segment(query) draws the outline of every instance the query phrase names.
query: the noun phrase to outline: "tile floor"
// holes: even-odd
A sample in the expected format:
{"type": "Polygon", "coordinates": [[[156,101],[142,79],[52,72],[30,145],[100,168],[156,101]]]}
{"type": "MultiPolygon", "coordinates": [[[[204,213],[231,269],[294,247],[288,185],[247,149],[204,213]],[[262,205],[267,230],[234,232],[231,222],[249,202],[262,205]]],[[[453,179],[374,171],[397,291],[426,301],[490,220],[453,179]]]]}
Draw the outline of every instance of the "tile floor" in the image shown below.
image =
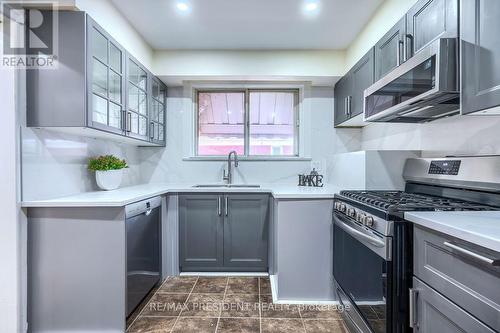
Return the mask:
{"type": "Polygon", "coordinates": [[[187,333],[234,333],[238,332],[245,333],[296,333],[347,333],[339,312],[332,306],[292,305],[273,304],[269,279],[252,277],[170,277],[160,286],[129,321],[128,333],[158,332],[187,333]]]}

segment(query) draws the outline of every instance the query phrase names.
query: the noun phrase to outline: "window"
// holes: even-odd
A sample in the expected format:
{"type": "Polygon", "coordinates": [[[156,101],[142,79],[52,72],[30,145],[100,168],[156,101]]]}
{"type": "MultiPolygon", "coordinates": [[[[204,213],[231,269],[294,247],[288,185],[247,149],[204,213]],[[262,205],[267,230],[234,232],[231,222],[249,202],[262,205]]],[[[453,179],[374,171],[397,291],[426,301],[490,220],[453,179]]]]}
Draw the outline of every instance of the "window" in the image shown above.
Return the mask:
{"type": "Polygon", "coordinates": [[[206,91],[197,91],[197,131],[196,152],[198,156],[224,156],[234,150],[240,155],[249,156],[298,156],[298,90],[250,90],[236,91],[228,90],[206,91]]]}

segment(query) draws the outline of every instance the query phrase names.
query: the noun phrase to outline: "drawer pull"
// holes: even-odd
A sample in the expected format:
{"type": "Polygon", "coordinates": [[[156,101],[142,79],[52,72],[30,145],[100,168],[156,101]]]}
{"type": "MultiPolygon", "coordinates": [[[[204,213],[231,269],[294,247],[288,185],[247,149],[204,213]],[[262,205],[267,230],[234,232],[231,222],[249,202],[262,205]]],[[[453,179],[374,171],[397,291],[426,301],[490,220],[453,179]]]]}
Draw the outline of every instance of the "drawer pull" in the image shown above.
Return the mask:
{"type": "Polygon", "coordinates": [[[492,259],[485,256],[463,248],[454,244],[447,242],[442,243],[447,247],[456,251],[477,261],[493,266],[500,266],[500,259],[492,259]]]}
{"type": "Polygon", "coordinates": [[[416,312],[418,308],[417,300],[418,294],[418,290],[416,289],[411,288],[409,291],[409,326],[412,328],[418,328],[417,314],[416,312]]]}

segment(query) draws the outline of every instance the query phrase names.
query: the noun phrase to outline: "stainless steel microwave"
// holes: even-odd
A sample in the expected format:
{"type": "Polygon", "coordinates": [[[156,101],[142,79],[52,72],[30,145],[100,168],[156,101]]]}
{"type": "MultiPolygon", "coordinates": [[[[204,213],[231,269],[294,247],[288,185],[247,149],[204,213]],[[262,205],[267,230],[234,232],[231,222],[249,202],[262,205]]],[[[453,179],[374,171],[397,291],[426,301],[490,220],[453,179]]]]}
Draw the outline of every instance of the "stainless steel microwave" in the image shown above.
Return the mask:
{"type": "Polygon", "coordinates": [[[456,38],[442,38],[433,42],[364,91],[364,120],[368,122],[395,122],[418,123],[430,121],[459,113],[460,104],[459,77],[458,42],[456,38]]]}

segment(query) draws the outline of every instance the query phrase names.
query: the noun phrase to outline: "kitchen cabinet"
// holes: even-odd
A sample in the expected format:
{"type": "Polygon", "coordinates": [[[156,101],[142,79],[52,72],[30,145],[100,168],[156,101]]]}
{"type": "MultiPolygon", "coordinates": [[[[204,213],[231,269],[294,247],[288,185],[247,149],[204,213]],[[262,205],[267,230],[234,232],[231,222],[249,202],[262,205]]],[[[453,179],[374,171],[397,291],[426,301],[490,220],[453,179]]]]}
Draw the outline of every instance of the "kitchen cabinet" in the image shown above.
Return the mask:
{"type": "Polygon", "coordinates": [[[179,196],[179,223],[180,271],[267,271],[269,212],[269,196],[260,194],[187,194],[179,196]]]}
{"type": "Polygon", "coordinates": [[[460,22],[461,40],[461,78],[462,88],[461,103],[462,115],[482,111],[477,114],[496,112],[486,110],[500,105],[500,40],[498,35],[500,30],[500,2],[493,0],[461,0],[460,22]]]}
{"type": "Polygon", "coordinates": [[[115,133],[124,134],[123,130],[122,115],[125,108],[125,98],[123,88],[125,85],[125,50],[115,41],[98,25],[94,22],[91,18],[87,17],[87,34],[89,37],[87,40],[88,54],[87,56],[88,84],[89,126],[95,128],[115,133]]]}
{"type": "Polygon", "coordinates": [[[414,275],[428,285],[461,308],[465,310],[485,324],[497,330],[500,330],[500,309],[500,291],[498,287],[500,283],[500,267],[488,262],[489,258],[500,258],[500,254],[495,252],[444,234],[438,233],[430,230],[415,226],[414,231],[414,275]]]}
{"type": "Polygon", "coordinates": [[[356,64],[335,86],[335,107],[334,122],[336,127],[341,127],[358,126],[362,125],[362,118],[355,122],[350,119],[363,114],[364,106],[364,90],[374,83],[374,50],[372,47],[356,64]]]}
{"type": "Polygon", "coordinates": [[[375,81],[377,81],[383,77],[392,70],[400,65],[404,62],[404,54],[403,49],[406,30],[406,17],[404,17],[394,26],[375,44],[375,81]]]}
{"type": "Polygon", "coordinates": [[[410,310],[414,312],[410,315],[410,321],[413,321],[412,325],[415,332],[430,333],[454,333],[458,332],[475,333],[494,333],[495,331],[482,323],[464,310],[418,279],[414,277],[413,282],[413,294],[412,299],[415,303],[410,310]]]}
{"type": "Polygon", "coordinates": [[[223,225],[224,219],[222,213],[222,196],[217,194],[192,194],[192,195],[179,195],[179,235],[180,263],[181,271],[215,269],[223,266],[223,225]]]}
{"type": "Polygon", "coordinates": [[[406,34],[405,38],[407,59],[411,57],[416,53],[436,39],[448,37],[458,37],[458,0],[420,0],[409,10],[406,16],[406,34]]]}
{"type": "Polygon", "coordinates": [[[165,146],[166,138],[166,87],[158,78],[153,77],[152,82],[152,95],[150,109],[150,125],[149,130],[150,140],[155,143],[165,146]]]}
{"type": "Polygon", "coordinates": [[[127,135],[137,138],[137,139],[148,140],[148,123],[149,101],[151,90],[151,77],[146,68],[142,66],[139,62],[130,55],[127,55],[127,117],[125,120],[127,135]]]}
{"type": "Polygon", "coordinates": [[[366,89],[374,83],[374,50],[373,48],[352,68],[353,86],[353,90],[351,94],[351,103],[349,115],[351,118],[358,115],[363,114],[364,108],[364,90],[366,89]]]}
{"type": "Polygon", "coordinates": [[[268,213],[269,199],[268,195],[239,194],[225,195],[225,212],[224,235],[224,267],[261,268],[266,270],[267,266],[268,230],[268,213]]]}
{"type": "Polygon", "coordinates": [[[352,77],[346,74],[336,85],[334,91],[335,104],[334,117],[334,124],[336,127],[344,122],[349,119],[349,104],[350,94],[353,89],[352,84],[352,77]]]}
{"type": "Polygon", "coordinates": [[[99,137],[140,146],[161,146],[165,145],[164,128],[154,136],[152,123],[165,125],[165,86],[131,55],[88,15],[78,11],[60,11],[58,15],[59,20],[58,39],[59,48],[57,67],[53,69],[32,69],[26,72],[27,109],[27,126],[45,128],[82,136],[99,137]],[[151,109],[153,105],[161,111],[163,124],[158,120],[154,120],[151,109]],[[153,91],[153,82],[162,88],[153,91]]]}

